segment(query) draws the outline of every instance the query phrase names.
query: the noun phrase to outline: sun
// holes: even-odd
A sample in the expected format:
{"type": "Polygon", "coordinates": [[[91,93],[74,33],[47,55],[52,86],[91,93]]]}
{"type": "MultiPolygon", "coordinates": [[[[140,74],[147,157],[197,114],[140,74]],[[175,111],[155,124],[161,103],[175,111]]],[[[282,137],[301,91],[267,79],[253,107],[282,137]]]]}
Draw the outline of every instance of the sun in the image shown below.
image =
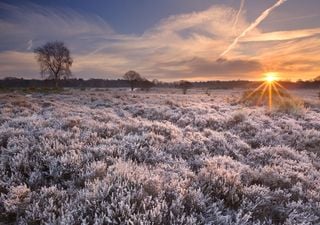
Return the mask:
{"type": "Polygon", "coordinates": [[[278,73],[274,72],[269,72],[264,74],[265,76],[265,81],[269,83],[273,83],[273,82],[277,81],[278,77],[278,73]]]}

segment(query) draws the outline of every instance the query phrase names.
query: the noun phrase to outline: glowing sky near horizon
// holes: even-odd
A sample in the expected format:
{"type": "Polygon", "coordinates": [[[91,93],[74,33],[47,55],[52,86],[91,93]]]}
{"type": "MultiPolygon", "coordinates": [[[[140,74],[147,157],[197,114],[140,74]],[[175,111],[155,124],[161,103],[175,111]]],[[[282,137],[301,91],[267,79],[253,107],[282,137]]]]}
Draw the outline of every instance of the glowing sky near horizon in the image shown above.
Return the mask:
{"type": "Polygon", "coordinates": [[[311,79],[320,76],[320,0],[303,1],[299,0],[204,0],[200,1],[190,0],[165,0],[161,1],[145,0],[96,0],[89,2],[84,0],[72,1],[58,0],[54,1],[44,0],[24,1],[23,0],[0,1],[0,78],[9,77],[40,78],[38,69],[32,49],[48,41],[61,40],[70,48],[74,61],[72,68],[74,76],[80,78],[120,78],[127,70],[135,70],[150,79],[158,79],[167,81],[184,79],[191,80],[224,80],[243,79],[258,80],[263,79],[263,75],[272,71],[278,74],[279,79],[291,80],[302,79],[311,79]],[[272,10],[264,17],[263,13],[271,6],[272,10]],[[272,7],[279,1],[283,2],[276,7],[272,7]],[[223,58],[218,59],[223,54],[223,58]]]}

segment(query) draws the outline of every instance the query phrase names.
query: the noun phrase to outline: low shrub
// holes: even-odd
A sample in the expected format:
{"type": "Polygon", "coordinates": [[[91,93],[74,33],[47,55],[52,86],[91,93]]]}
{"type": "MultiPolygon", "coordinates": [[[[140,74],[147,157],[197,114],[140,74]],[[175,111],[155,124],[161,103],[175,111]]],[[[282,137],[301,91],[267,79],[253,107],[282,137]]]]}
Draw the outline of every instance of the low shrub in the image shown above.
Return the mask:
{"type": "Polygon", "coordinates": [[[278,102],[274,104],[273,109],[275,112],[279,112],[287,114],[298,115],[302,115],[305,111],[304,102],[301,100],[293,98],[285,98],[287,99],[282,99],[278,102]]]}

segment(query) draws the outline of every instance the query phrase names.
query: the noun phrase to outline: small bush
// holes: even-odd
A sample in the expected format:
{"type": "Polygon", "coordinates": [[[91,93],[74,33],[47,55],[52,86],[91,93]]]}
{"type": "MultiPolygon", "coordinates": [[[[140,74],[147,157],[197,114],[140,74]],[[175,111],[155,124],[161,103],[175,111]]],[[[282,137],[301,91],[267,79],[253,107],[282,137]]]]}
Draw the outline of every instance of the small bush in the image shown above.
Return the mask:
{"type": "Polygon", "coordinates": [[[300,115],[304,113],[305,109],[303,101],[296,99],[293,98],[289,99],[282,99],[281,101],[274,105],[274,111],[283,113],[296,115],[300,115]]]}
{"type": "Polygon", "coordinates": [[[25,185],[19,185],[21,186],[12,187],[9,191],[9,192],[5,197],[3,203],[4,201],[4,206],[6,210],[7,213],[12,213],[18,215],[23,214],[30,201],[30,189],[25,185]]]}

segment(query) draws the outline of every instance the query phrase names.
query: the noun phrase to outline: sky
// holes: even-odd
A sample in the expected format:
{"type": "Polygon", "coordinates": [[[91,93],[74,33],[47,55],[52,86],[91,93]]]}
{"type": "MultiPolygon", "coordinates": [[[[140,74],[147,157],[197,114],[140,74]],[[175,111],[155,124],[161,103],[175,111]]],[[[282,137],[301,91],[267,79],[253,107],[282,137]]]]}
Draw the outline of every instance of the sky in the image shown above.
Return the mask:
{"type": "Polygon", "coordinates": [[[0,78],[8,77],[41,78],[33,50],[49,41],[63,41],[70,50],[74,62],[71,69],[74,77],[88,79],[92,78],[119,79],[129,70],[134,70],[150,80],[155,79],[166,81],[183,80],[199,81],[204,80],[260,80],[269,72],[276,73],[279,79],[285,80],[312,79],[320,75],[320,0],[163,0],[159,1],[151,0],[32,0],[9,0],[0,2],[0,78]]]}

